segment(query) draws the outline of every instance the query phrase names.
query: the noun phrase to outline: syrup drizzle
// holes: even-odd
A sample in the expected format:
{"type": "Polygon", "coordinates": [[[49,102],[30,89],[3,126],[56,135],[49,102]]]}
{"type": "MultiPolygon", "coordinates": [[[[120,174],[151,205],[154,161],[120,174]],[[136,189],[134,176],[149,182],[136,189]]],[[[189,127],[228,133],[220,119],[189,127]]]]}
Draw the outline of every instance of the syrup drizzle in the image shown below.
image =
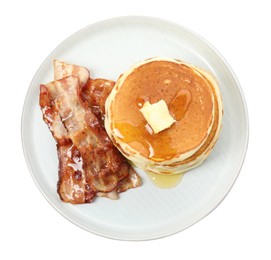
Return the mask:
{"type": "Polygon", "coordinates": [[[191,102],[192,98],[191,92],[187,89],[181,89],[176,95],[170,103],[169,106],[169,110],[172,115],[175,119],[175,120],[180,121],[184,116],[191,102]]]}
{"type": "MultiPolygon", "coordinates": [[[[176,153],[176,149],[173,140],[171,140],[170,134],[166,131],[161,131],[163,132],[154,135],[151,128],[142,117],[143,121],[137,125],[133,125],[132,122],[126,121],[115,122],[115,130],[119,133],[119,137],[123,142],[130,143],[136,143],[138,151],[141,152],[146,151],[148,158],[152,158],[154,160],[162,160],[171,159],[176,153]],[[164,144],[168,145],[166,150],[164,144]]],[[[169,110],[173,117],[179,122],[184,116],[191,102],[192,98],[190,91],[187,89],[180,89],[172,100],[169,105],[169,110]]],[[[137,108],[141,108],[145,103],[151,99],[147,95],[142,95],[136,99],[137,108]]]]}
{"type": "Polygon", "coordinates": [[[133,125],[129,122],[121,122],[115,122],[115,128],[118,133],[118,137],[124,142],[130,144],[136,145],[138,151],[147,154],[148,158],[150,158],[155,161],[163,159],[163,160],[172,158],[176,153],[176,148],[174,148],[174,143],[169,134],[165,131],[158,134],[153,134],[152,130],[148,126],[144,121],[138,125],[133,125]],[[167,143],[168,150],[166,150],[164,144],[167,143]]]}

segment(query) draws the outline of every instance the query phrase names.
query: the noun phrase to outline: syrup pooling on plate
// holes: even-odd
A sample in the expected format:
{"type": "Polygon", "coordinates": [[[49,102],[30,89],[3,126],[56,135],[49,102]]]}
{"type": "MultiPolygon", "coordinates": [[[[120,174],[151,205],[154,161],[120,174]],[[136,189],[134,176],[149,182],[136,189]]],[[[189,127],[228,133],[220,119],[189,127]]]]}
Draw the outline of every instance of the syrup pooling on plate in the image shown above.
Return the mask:
{"type": "Polygon", "coordinates": [[[167,188],[172,188],[178,185],[181,181],[185,173],[173,174],[174,175],[168,174],[159,174],[148,172],[147,174],[150,179],[157,187],[166,189],[167,188]]]}

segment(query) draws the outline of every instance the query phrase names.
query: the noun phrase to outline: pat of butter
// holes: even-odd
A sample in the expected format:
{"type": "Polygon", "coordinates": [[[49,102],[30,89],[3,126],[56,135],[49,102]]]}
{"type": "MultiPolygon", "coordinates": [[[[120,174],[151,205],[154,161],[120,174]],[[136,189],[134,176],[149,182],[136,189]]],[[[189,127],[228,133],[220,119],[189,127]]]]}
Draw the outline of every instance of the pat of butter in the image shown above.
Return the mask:
{"type": "Polygon", "coordinates": [[[170,115],[166,102],[163,99],[151,105],[148,101],[144,103],[143,107],[140,110],[146,120],[155,133],[156,134],[170,127],[176,120],[170,115]]]}

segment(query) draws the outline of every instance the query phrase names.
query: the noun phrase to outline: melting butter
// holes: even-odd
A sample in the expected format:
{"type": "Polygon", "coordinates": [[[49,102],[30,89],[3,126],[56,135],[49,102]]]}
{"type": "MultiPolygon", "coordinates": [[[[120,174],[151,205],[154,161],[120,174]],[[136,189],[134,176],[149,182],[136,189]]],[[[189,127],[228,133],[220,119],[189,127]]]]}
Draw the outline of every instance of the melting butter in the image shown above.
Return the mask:
{"type": "Polygon", "coordinates": [[[142,108],[140,110],[146,120],[152,129],[154,133],[155,134],[156,134],[170,127],[176,120],[170,115],[166,102],[162,99],[161,100],[151,105],[149,101],[148,101],[144,103],[142,108]]]}
{"type": "Polygon", "coordinates": [[[148,172],[147,174],[150,179],[153,183],[155,185],[160,188],[165,189],[172,188],[178,185],[181,181],[185,173],[185,172],[177,174],[167,174],[169,175],[163,174],[165,175],[148,172]]]}

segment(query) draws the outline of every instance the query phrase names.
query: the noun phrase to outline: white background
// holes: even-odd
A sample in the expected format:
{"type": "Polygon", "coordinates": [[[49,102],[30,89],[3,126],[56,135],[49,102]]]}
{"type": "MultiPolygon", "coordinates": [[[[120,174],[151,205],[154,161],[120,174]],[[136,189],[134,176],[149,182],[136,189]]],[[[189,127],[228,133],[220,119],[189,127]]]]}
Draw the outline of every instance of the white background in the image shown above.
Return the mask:
{"type": "Polygon", "coordinates": [[[270,27],[271,21],[269,1],[212,1],[208,0],[202,1],[189,0],[183,1],[117,1],[85,1],[81,0],[71,1],[2,1],[0,5],[0,22],[1,110],[1,178],[0,193],[1,203],[0,226],[0,259],[38,258],[43,259],[146,259],[246,259],[271,259],[271,242],[271,186],[270,151],[271,89],[270,73],[271,65],[271,52],[270,27]],[[69,35],[91,23],[109,18],[126,15],[143,15],[159,17],[184,25],[202,36],[218,49],[230,64],[241,84],[247,101],[250,121],[250,138],[247,156],[240,175],[231,192],[218,208],[205,218],[185,231],[169,237],[152,241],[138,242],[117,241],[91,234],[74,225],[57,213],[44,198],[35,185],[28,171],[22,152],[20,132],[21,114],[25,95],[32,78],[42,62],[51,51],[69,35]]]}

